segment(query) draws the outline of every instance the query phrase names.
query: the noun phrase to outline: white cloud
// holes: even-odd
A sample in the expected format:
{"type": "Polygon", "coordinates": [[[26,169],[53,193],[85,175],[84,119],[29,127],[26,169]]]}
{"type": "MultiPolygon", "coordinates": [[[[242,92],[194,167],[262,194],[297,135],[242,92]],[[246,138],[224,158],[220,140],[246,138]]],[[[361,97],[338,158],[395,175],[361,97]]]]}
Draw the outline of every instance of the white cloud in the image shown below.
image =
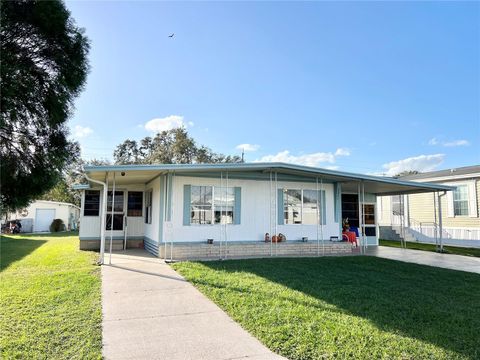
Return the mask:
{"type": "Polygon", "coordinates": [[[468,140],[462,139],[450,141],[445,141],[441,142],[436,138],[434,137],[428,141],[428,145],[441,145],[445,147],[450,147],[465,146],[469,146],[470,144],[470,142],[468,140]]]}
{"type": "Polygon", "coordinates": [[[184,123],[184,116],[175,115],[171,115],[163,118],[155,118],[149,121],[145,125],[145,129],[151,132],[157,133],[159,132],[166,131],[181,127],[193,126],[193,122],[184,123]]]}
{"type": "Polygon", "coordinates": [[[193,127],[194,126],[194,122],[190,121],[187,123],[189,127],[193,127]]]}
{"type": "Polygon", "coordinates": [[[394,176],[402,172],[407,171],[413,171],[426,172],[435,170],[444,160],[445,154],[435,154],[431,155],[421,155],[387,163],[382,166],[386,171],[386,176],[394,176]]]}
{"type": "Polygon", "coordinates": [[[293,155],[287,150],[282,151],[274,155],[268,155],[264,156],[259,159],[255,160],[255,162],[281,162],[290,163],[309,166],[316,167],[323,163],[327,163],[334,164],[337,156],[347,156],[351,154],[347,149],[339,148],[334,153],[330,152],[320,152],[307,154],[297,155],[299,156],[293,155]]]}
{"type": "Polygon", "coordinates": [[[438,141],[435,137],[433,138],[428,141],[428,145],[437,145],[438,143],[438,141]]]}
{"type": "Polygon", "coordinates": [[[461,139],[463,140],[456,140],[448,142],[444,142],[442,145],[446,147],[466,146],[468,146],[470,145],[470,142],[467,140],[465,140],[461,139]]]}
{"type": "Polygon", "coordinates": [[[334,155],[337,156],[349,156],[350,154],[350,150],[346,148],[338,148],[335,153],[334,155]]]}
{"type": "Polygon", "coordinates": [[[79,125],[77,125],[74,127],[73,136],[78,139],[86,137],[91,134],[93,133],[93,131],[92,129],[88,127],[84,127],[79,125]]]}
{"type": "Polygon", "coordinates": [[[253,152],[257,151],[260,147],[260,145],[252,144],[244,143],[246,144],[240,144],[236,146],[236,149],[242,151],[242,150],[246,152],[253,152]]]}

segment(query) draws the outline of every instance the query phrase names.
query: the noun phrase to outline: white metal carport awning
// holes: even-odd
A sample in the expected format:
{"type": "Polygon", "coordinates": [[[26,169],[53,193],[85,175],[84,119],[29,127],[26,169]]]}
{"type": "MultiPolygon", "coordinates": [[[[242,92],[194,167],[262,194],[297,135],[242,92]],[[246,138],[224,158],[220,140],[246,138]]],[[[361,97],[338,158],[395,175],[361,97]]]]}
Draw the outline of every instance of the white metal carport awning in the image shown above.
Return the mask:
{"type": "Polygon", "coordinates": [[[280,175],[294,175],[315,181],[316,177],[326,181],[342,183],[342,188],[346,191],[356,191],[358,183],[363,182],[366,192],[378,195],[387,195],[410,194],[426,192],[446,191],[453,190],[454,187],[430,183],[423,183],[401,180],[393,178],[351,173],[292,164],[280,163],[225,163],[220,164],[170,164],[148,165],[121,165],[99,166],[86,166],[85,171],[92,180],[105,181],[110,173],[117,173],[116,185],[133,184],[146,184],[163,174],[172,173],[179,175],[194,175],[198,173],[206,174],[211,173],[214,178],[216,173],[225,172],[230,173],[233,179],[234,174],[262,173],[266,175],[264,180],[268,180],[268,173],[274,172],[280,175]]]}

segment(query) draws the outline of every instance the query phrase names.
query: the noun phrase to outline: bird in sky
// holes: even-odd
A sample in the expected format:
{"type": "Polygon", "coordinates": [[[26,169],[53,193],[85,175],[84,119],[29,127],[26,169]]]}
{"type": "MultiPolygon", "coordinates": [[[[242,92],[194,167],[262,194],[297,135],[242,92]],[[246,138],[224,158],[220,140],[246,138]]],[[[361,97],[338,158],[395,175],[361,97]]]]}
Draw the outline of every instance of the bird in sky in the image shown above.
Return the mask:
{"type": "Polygon", "coordinates": [[[173,38],[174,34],[173,32],[172,34],[167,37],[172,38],[173,38]]]}

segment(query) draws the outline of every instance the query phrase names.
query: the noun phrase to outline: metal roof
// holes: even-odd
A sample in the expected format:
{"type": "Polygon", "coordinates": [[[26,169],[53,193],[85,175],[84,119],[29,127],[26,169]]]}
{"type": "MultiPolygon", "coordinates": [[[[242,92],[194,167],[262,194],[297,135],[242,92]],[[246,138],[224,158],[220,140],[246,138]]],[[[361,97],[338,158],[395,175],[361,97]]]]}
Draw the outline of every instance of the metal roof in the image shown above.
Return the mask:
{"type": "Polygon", "coordinates": [[[410,175],[401,176],[400,179],[407,180],[418,180],[423,179],[451,177],[466,175],[479,176],[480,172],[480,165],[469,166],[456,168],[447,169],[436,171],[422,173],[410,175]]]}
{"type": "Polygon", "coordinates": [[[116,181],[118,185],[125,184],[140,183],[147,184],[159,175],[173,172],[178,175],[193,175],[201,173],[214,177],[216,173],[228,171],[232,178],[237,174],[255,174],[259,176],[263,174],[264,178],[268,176],[271,171],[280,174],[305,178],[313,181],[317,177],[330,182],[341,182],[343,191],[356,191],[359,182],[364,182],[366,191],[380,195],[386,195],[454,190],[454,187],[436,184],[414,182],[398,179],[353,173],[278,162],[270,162],[268,163],[232,163],[210,164],[163,164],[141,165],[118,165],[96,166],[85,166],[85,170],[92,179],[104,181],[107,176],[112,180],[112,173],[116,173],[116,181]]]}

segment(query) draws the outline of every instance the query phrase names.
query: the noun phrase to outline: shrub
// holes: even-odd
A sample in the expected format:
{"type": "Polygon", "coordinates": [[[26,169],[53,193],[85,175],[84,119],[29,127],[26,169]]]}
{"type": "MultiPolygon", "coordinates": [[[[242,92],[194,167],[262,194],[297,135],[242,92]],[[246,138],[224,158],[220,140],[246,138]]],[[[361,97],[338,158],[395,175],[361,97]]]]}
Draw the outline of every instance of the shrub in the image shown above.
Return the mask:
{"type": "Polygon", "coordinates": [[[51,226],[50,224],[50,232],[57,232],[65,230],[65,225],[62,219],[54,219],[52,222],[51,226]]]}

